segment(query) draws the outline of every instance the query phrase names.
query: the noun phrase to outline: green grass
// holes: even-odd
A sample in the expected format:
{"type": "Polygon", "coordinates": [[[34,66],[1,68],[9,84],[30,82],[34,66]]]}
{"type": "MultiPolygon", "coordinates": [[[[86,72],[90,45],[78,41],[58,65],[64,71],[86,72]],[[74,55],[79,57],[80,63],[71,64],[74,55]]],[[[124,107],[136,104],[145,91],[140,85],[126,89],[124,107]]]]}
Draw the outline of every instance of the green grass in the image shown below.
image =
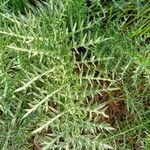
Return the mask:
{"type": "Polygon", "coordinates": [[[42,4],[38,3],[36,7],[31,6],[27,1],[9,0],[1,0],[0,3],[0,109],[0,149],[5,150],[30,150],[34,149],[51,150],[101,150],[114,148],[116,150],[150,150],[150,53],[150,15],[150,3],[142,0],[132,1],[127,1],[123,0],[104,2],[96,0],[92,2],[90,7],[87,7],[85,0],[50,0],[42,4]]]}

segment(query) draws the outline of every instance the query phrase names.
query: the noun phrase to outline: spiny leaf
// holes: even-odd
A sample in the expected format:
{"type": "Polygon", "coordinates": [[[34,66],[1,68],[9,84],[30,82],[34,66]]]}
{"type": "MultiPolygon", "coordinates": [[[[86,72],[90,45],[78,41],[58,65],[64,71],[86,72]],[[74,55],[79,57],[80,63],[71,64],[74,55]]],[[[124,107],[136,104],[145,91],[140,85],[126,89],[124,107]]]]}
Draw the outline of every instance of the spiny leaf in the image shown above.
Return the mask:
{"type": "Polygon", "coordinates": [[[22,118],[23,120],[25,118],[30,114],[38,109],[38,107],[39,107],[44,103],[51,97],[55,94],[59,92],[60,92],[61,89],[65,87],[64,86],[62,87],[61,87],[58,89],[54,91],[50,94],[48,95],[42,100],[37,104],[30,109],[28,111],[22,118]]]}
{"type": "Polygon", "coordinates": [[[54,71],[55,68],[51,69],[47,71],[46,71],[40,75],[37,76],[32,79],[21,87],[17,89],[13,92],[16,92],[14,93],[19,92],[26,89],[28,87],[34,82],[39,79],[45,75],[49,74],[49,73],[54,71]]]}
{"type": "Polygon", "coordinates": [[[64,112],[60,114],[51,119],[43,125],[37,129],[32,132],[32,134],[34,134],[38,132],[40,132],[44,129],[47,129],[49,125],[57,119],[61,117],[61,116],[65,114],[65,112],[64,112]]]}

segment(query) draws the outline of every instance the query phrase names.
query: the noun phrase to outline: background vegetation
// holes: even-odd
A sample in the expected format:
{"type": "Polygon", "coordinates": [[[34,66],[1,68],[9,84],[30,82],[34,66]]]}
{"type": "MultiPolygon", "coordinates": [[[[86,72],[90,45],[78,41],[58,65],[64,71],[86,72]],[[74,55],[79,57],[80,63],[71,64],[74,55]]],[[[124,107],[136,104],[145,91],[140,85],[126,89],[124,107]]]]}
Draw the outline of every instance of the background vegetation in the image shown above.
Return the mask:
{"type": "Polygon", "coordinates": [[[150,144],[150,66],[150,5],[149,1],[143,0],[138,0],[134,1],[130,0],[95,0],[91,1],[79,0],[52,0],[40,2],[20,0],[1,0],[0,3],[0,109],[0,149],[5,150],[28,150],[32,149],[37,150],[101,150],[113,148],[117,150],[150,150],[150,144]]]}

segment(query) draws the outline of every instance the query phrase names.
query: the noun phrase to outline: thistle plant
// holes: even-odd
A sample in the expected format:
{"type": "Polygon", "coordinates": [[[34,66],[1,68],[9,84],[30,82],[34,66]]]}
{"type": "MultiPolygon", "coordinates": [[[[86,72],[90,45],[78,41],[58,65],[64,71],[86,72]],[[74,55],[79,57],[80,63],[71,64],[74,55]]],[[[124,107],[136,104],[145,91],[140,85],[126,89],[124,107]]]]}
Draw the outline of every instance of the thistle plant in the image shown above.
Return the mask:
{"type": "MultiPolygon", "coordinates": [[[[131,149],[135,147],[148,148],[149,140],[149,106],[148,102],[149,96],[150,79],[149,62],[149,46],[145,43],[145,47],[139,45],[143,39],[139,36],[144,36],[136,29],[136,23],[125,33],[120,33],[120,28],[124,21],[120,22],[119,11],[117,6],[120,5],[116,0],[111,7],[103,5],[97,1],[92,2],[90,8],[87,7],[85,0],[62,0],[50,0],[42,4],[38,3],[36,7],[30,6],[28,2],[24,3],[24,12],[22,13],[17,6],[18,13],[14,12],[14,8],[10,8],[10,1],[1,1],[0,6],[0,97],[0,148],[4,150],[7,149],[20,149],[25,150],[31,149],[54,150],[84,150],[125,149],[131,149]],[[110,9],[116,11],[116,19],[109,24],[105,20],[110,9]],[[133,34],[129,34],[131,30],[133,34]],[[138,50],[140,46],[140,53],[138,50]],[[144,142],[145,138],[147,142],[144,142]]],[[[145,27],[144,30],[145,39],[147,39],[149,29],[145,27]]],[[[144,20],[146,13],[143,9],[140,17],[144,20]]],[[[144,8],[147,9],[148,4],[146,3],[144,8]]],[[[137,23],[137,28],[141,25],[137,23]]]]}

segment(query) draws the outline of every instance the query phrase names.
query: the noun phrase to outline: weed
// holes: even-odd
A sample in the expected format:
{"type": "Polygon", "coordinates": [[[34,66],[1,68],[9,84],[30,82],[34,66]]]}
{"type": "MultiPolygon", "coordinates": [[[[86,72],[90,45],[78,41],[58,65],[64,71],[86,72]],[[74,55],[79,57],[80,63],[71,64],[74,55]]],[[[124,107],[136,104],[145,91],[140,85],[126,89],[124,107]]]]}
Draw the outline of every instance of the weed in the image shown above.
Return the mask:
{"type": "Polygon", "coordinates": [[[149,97],[150,85],[149,24],[149,2],[139,0],[135,2],[121,0],[119,1],[89,1],[88,3],[84,0],[51,0],[41,3],[34,3],[34,7],[26,1],[11,0],[0,2],[0,102],[0,149],[27,150],[29,149],[42,150],[95,150],[114,149],[118,150],[137,149],[142,150],[150,148],[149,136],[150,124],[149,97]]]}

